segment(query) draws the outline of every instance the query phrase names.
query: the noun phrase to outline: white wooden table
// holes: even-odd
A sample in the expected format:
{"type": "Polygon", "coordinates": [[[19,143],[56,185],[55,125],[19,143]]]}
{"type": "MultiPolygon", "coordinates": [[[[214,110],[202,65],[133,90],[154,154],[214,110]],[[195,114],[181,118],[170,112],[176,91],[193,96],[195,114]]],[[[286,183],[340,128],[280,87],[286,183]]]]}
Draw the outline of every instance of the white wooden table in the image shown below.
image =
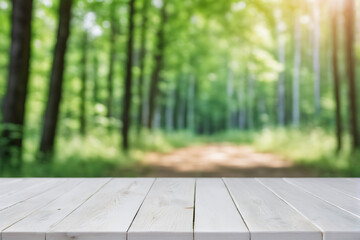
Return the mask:
{"type": "Polygon", "coordinates": [[[0,179],[0,227],[2,240],[62,240],[69,239],[94,240],[218,240],[360,240],[360,179],[283,179],[215,178],[211,179],[175,178],[137,178],[55,179],[48,178],[42,179],[8,179],[0,179]]]}

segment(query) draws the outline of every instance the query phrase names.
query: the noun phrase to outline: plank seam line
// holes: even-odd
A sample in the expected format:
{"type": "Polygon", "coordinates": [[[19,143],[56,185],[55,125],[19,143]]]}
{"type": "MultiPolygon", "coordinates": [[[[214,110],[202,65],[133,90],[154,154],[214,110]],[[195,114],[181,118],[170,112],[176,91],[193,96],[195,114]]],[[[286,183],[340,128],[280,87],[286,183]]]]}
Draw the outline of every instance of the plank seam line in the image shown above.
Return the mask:
{"type": "Polygon", "coordinates": [[[233,197],[229,188],[228,187],[224,178],[221,178],[222,181],[225,186],[226,189],[231,199],[237,210],[245,225],[248,231],[249,235],[249,240],[251,240],[251,238],[252,238],[250,229],[243,216],[241,213],[239,208],[233,197]]]}
{"type": "Polygon", "coordinates": [[[337,208],[358,218],[360,218],[360,216],[349,211],[328,201],[325,199],[323,199],[323,198],[316,195],[309,191],[305,188],[300,186],[295,183],[292,182],[285,178],[284,177],[284,181],[285,181],[290,184],[297,188],[301,189],[311,195],[319,199],[320,200],[325,202],[337,208]]]}
{"type": "MultiPolygon", "coordinates": [[[[59,197],[61,196],[59,195],[54,199],[47,203],[47,204],[35,209],[29,213],[29,214],[18,220],[17,220],[13,223],[5,228],[1,230],[2,232],[0,233],[2,233],[7,229],[19,222],[21,221],[43,207],[46,206],[55,200],[59,197]]],[[[29,198],[19,202],[13,205],[3,209],[0,211],[5,210],[13,206],[15,206],[20,203],[24,202],[32,198],[43,194],[49,190],[52,186],[50,187],[44,191],[40,193],[38,194],[40,195],[35,195],[29,198]]],[[[61,185],[56,186],[55,183],[59,182],[57,181],[53,184],[55,185],[55,189],[59,187],[61,185]]],[[[2,237],[2,234],[1,235],[2,237]]]]}
{"type": "MultiPolygon", "coordinates": [[[[287,201],[275,192],[269,187],[264,184],[259,178],[255,178],[256,182],[257,181],[271,192],[282,201],[296,212],[300,214],[303,217],[321,233],[322,237],[323,240],[325,240],[324,231],[322,228],[315,223],[310,220],[312,219],[310,219],[301,212],[294,206],[287,201]]],[[[281,178],[282,180],[284,179],[282,178],[281,178]]]]}
{"type": "MultiPolygon", "coordinates": [[[[17,223],[21,221],[27,217],[31,215],[36,211],[37,211],[42,208],[45,207],[63,195],[65,192],[62,192],[64,193],[60,194],[53,199],[47,203],[45,205],[41,206],[33,211],[29,213],[29,214],[18,220],[13,223],[2,230],[2,233],[6,230],[11,227],[17,223]]],[[[82,182],[79,182],[79,183],[74,186],[76,186],[80,184],[82,182]]],[[[59,185],[60,186],[55,186],[55,189],[61,186],[59,185]]]]}
{"type": "MultiPolygon", "coordinates": [[[[101,186],[92,194],[87,198],[86,199],[84,202],[79,205],[73,210],[63,218],[57,222],[51,225],[48,230],[45,234],[45,240],[47,239],[47,235],[53,228],[54,230],[54,227],[63,221],[70,215],[80,207],[98,192],[106,185],[112,180],[112,178],[110,179],[101,186]]],[[[84,181],[86,181],[85,179],[84,181]]]]}
{"type": "Polygon", "coordinates": [[[331,186],[333,185],[326,184],[324,185],[328,185],[330,188],[335,189],[333,190],[342,194],[344,194],[348,196],[357,200],[360,200],[360,197],[356,197],[350,194],[345,191],[342,190],[336,187],[331,186]]]}
{"type": "MultiPolygon", "coordinates": [[[[52,186],[48,188],[47,188],[43,191],[38,193],[38,194],[33,195],[27,198],[13,204],[4,208],[0,209],[0,212],[14,206],[30,199],[40,195],[44,193],[49,190],[52,186]]],[[[36,183],[35,186],[40,186],[46,184],[44,183],[36,183]]],[[[13,194],[20,192],[21,190],[17,191],[13,194]]],[[[33,185],[32,187],[34,187],[33,185]]]]}
{"type": "Polygon", "coordinates": [[[136,213],[133,218],[126,232],[126,240],[128,240],[128,233],[132,225],[140,210],[143,204],[148,196],[148,195],[150,192],[154,184],[157,179],[158,178],[154,178],[152,183],[148,191],[144,197],[144,198],[139,206],[137,211],[136,212],[136,213]]]}
{"type": "Polygon", "coordinates": [[[194,195],[193,210],[193,240],[195,239],[195,217],[196,211],[195,213],[196,204],[195,206],[196,202],[196,196],[197,182],[197,178],[195,178],[194,189],[194,195]]]}

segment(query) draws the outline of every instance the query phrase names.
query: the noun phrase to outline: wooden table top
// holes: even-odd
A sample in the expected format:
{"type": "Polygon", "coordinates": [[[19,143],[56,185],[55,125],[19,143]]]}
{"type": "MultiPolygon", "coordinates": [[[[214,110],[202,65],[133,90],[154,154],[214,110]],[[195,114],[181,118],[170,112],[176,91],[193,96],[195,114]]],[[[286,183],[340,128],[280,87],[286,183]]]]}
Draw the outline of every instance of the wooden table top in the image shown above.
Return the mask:
{"type": "Polygon", "coordinates": [[[1,240],[62,240],[69,239],[92,240],[252,240],[360,240],[360,178],[318,178],[314,179],[286,178],[156,178],[0,178],[0,222],[1,240]]]}

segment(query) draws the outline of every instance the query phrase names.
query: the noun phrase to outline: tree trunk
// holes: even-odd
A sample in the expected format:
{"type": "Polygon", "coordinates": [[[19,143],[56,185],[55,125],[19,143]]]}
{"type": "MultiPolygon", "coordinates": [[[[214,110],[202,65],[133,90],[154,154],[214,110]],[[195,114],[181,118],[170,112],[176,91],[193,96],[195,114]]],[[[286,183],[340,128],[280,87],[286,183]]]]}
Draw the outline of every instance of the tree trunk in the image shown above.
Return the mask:
{"type": "Polygon", "coordinates": [[[99,78],[98,71],[99,65],[98,58],[96,54],[96,52],[93,61],[93,100],[94,104],[97,104],[99,101],[99,97],[98,93],[99,91],[98,76],[99,78]]]}
{"type": "MultiPolygon", "coordinates": [[[[50,81],[50,85],[48,99],[45,112],[43,128],[41,140],[40,145],[40,152],[45,155],[52,154],[54,147],[57,126],[58,120],[59,108],[62,96],[62,92],[63,78],[65,62],[65,56],[70,29],[71,10],[72,0],[61,0],[59,10],[59,23],[58,27],[57,40],[55,48],[50,81]]],[[[43,160],[51,160],[47,158],[43,158],[43,160]]]]}
{"type": "Polygon", "coordinates": [[[334,93],[336,105],[335,118],[336,116],[336,128],[337,150],[338,153],[341,150],[342,146],[342,125],[341,112],[340,81],[339,77],[338,58],[337,36],[338,32],[337,30],[338,22],[338,11],[337,13],[338,4],[333,3],[332,10],[331,24],[332,32],[332,63],[333,71],[334,89],[334,93]]]}
{"type": "Polygon", "coordinates": [[[234,82],[234,78],[233,73],[231,69],[228,70],[227,83],[227,117],[226,130],[230,130],[232,126],[232,118],[233,114],[232,109],[232,100],[234,92],[234,86],[233,88],[234,82]]]}
{"type": "Polygon", "coordinates": [[[246,112],[247,120],[247,128],[251,130],[254,128],[254,107],[254,81],[255,81],[254,77],[250,74],[247,78],[247,98],[248,96],[247,103],[247,114],[246,112]]]}
{"type": "Polygon", "coordinates": [[[238,88],[237,95],[238,104],[239,108],[238,113],[239,114],[238,119],[238,125],[239,129],[245,129],[246,123],[246,109],[245,102],[246,98],[244,88],[245,88],[245,84],[244,82],[245,78],[243,77],[242,77],[238,88]]]}
{"type": "Polygon", "coordinates": [[[134,26],[135,4],[135,0],[129,0],[129,19],[128,34],[127,51],[126,74],[124,81],[125,90],[123,100],[123,104],[122,125],[123,123],[122,130],[122,134],[123,138],[122,145],[124,150],[127,151],[129,148],[129,131],[131,126],[130,123],[131,108],[132,88],[132,73],[133,53],[134,31],[134,26]]]}
{"type": "Polygon", "coordinates": [[[86,102],[87,82],[87,56],[88,46],[87,48],[88,40],[88,33],[84,31],[83,35],[82,44],[82,54],[81,65],[80,63],[82,73],[81,74],[81,80],[80,101],[80,120],[79,118],[80,126],[80,134],[83,136],[87,135],[86,134],[86,102]]]}
{"type": "Polygon", "coordinates": [[[313,52],[313,60],[314,82],[314,91],[315,109],[315,113],[317,116],[320,112],[321,108],[321,99],[320,78],[320,18],[320,12],[319,8],[318,3],[317,1],[314,1],[313,11],[314,25],[314,30],[313,34],[314,40],[313,45],[314,43],[313,52]]]}
{"type": "Polygon", "coordinates": [[[179,119],[181,114],[180,111],[180,104],[182,100],[181,97],[180,83],[181,79],[181,75],[176,78],[176,82],[174,92],[175,90],[174,97],[175,101],[174,102],[173,121],[173,124],[174,130],[179,130],[180,128],[179,119]]]}
{"type": "Polygon", "coordinates": [[[179,90],[179,106],[177,124],[178,122],[178,129],[182,130],[185,128],[186,122],[186,111],[187,113],[186,105],[187,107],[186,97],[183,95],[186,95],[186,91],[185,89],[186,85],[185,78],[185,74],[182,74],[180,78],[179,77],[179,82],[178,86],[179,90]]]}
{"type": "Polygon", "coordinates": [[[152,123],[153,121],[156,104],[156,100],[158,93],[158,87],[161,76],[161,72],[163,68],[164,62],[165,39],[165,25],[167,20],[166,5],[166,0],[164,0],[163,5],[161,11],[161,20],[159,28],[157,34],[157,46],[155,52],[154,60],[155,66],[152,74],[150,87],[149,104],[149,108],[148,121],[147,125],[149,129],[151,129],[153,125],[152,123]]]}
{"type": "Polygon", "coordinates": [[[166,130],[169,132],[173,130],[174,129],[173,122],[174,122],[173,120],[175,104],[174,100],[175,98],[175,91],[174,89],[170,89],[168,92],[167,96],[166,105],[166,130]]]}
{"type": "MultiPolygon", "coordinates": [[[[280,72],[277,87],[277,105],[278,125],[280,126],[284,126],[285,122],[285,70],[282,70],[282,72],[280,72]]],[[[283,35],[282,37],[282,28],[281,30],[279,25],[278,27],[278,33],[277,31],[278,37],[278,57],[279,61],[283,66],[285,69],[285,40],[283,35]]]]}
{"type": "Polygon", "coordinates": [[[106,103],[107,109],[107,118],[110,119],[113,117],[113,83],[114,69],[114,65],[116,53],[116,45],[115,47],[116,41],[117,30],[116,26],[115,11],[116,7],[115,6],[115,0],[114,0],[111,5],[110,14],[111,21],[110,19],[111,28],[110,26],[111,31],[110,36],[110,42],[109,63],[109,67],[107,79],[107,90],[108,94],[106,103]]]}
{"type": "Polygon", "coordinates": [[[353,149],[360,149],[360,141],[358,136],[357,117],[357,110],[356,81],[355,48],[355,4],[354,0],[345,0],[345,10],[344,8],[345,15],[345,20],[346,42],[346,48],[347,70],[349,88],[350,126],[352,138],[352,145],[353,149]]]}
{"type": "Polygon", "coordinates": [[[10,55],[9,74],[6,94],[3,103],[3,128],[1,136],[3,142],[0,147],[0,158],[4,166],[11,165],[16,168],[21,167],[21,153],[22,147],[25,106],[27,94],[29,76],[30,56],[31,24],[33,1],[31,0],[13,0],[12,14],[11,45],[10,55]]]}
{"type": "Polygon", "coordinates": [[[190,75],[189,79],[188,92],[187,97],[188,95],[187,105],[188,103],[187,110],[187,124],[186,124],[189,130],[190,129],[193,133],[195,129],[195,88],[195,79],[194,75],[190,75]]]}
{"type": "Polygon", "coordinates": [[[301,26],[299,21],[299,17],[296,17],[295,22],[294,32],[295,40],[295,44],[294,65],[293,87],[292,92],[293,90],[293,108],[293,112],[292,116],[293,124],[295,127],[299,126],[300,118],[300,81],[301,59],[301,26]]]}
{"type": "Polygon", "coordinates": [[[145,67],[146,51],[147,30],[148,16],[147,14],[148,10],[148,6],[150,2],[149,0],[145,0],[143,1],[142,14],[142,22],[141,37],[140,58],[140,73],[138,85],[139,102],[137,120],[138,130],[139,132],[143,124],[143,120],[144,116],[143,114],[144,110],[144,104],[143,106],[144,98],[144,89],[143,84],[144,86],[145,67]]]}
{"type": "Polygon", "coordinates": [[[154,121],[152,123],[152,129],[158,130],[159,128],[160,130],[161,124],[161,105],[157,104],[155,108],[154,115],[154,121]]]}

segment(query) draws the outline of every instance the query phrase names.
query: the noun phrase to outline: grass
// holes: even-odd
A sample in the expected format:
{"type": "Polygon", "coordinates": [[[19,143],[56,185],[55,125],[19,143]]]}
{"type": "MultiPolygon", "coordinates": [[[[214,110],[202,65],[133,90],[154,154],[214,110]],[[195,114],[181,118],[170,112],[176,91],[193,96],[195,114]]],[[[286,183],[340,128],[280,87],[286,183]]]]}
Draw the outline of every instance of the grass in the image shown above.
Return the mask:
{"type": "Polygon", "coordinates": [[[254,140],[254,145],[257,150],[264,152],[271,152],[283,155],[283,156],[300,164],[316,168],[322,171],[325,176],[349,176],[351,177],[360,176],[360,166],[359,162],[360,158],[360,152],[352,152],[350,148],[350,137],[345,135],[343,139],[344,145],[342,152],[336,153],[336,140],[333,133],[320,128],[308,130],[286,129],[265,130],[259,133],[254,140]]]}
{"type": "Polygon", "coordinates": [[[104,177],[115,176],[130,177],[141,176],[144,170],[140,163],[146,151],[169,152],[177,148],[211,143],[226,142],[250,145],[261,152],[271,152],[302,165],[320,170],[323,176],[360,176],[360,153],[351,153],[349,137],[344,136],[344,149],[338,155],[335,151],[336,143],[332,132],[320,128],[316,129],[267,129],[260,131],[229,131],[210,136],[198,136],[186,131],[180,132],[166,133],[159,131],[149,132],[145,131],[139,134],[132,132],[132,150],[126,154],[119,150],[121,141],[118,132],[108,132],[104,129],[94,130],[85,137],[76,136],[59,138],[56,153],[52,162],[48,164],[41,164],[36,161],[37,141],[29,138],[25,140],[24,163],[20,172],[7,171],[1,176],[48,177],[104,177]]]}
{"type": "Polygon", "coordinates": [[[213,137],[213,142],[219,142],[223,141],[238,144],[248,144],[253,146],[258,152],[267,152],[277,154],[298,164],[316,169],[320,171],[322,176],[337,176],[360,177],[360,152],[352,152],[350,148],[350,136],[344,136],[343,140],[344,146],[341,152],[336,153],[336,140],[334,134],[326,129],[318,128],[310,129],[271,128],[256,132],[251,132],[231,131],[220,134],[213,137]]]}
{"type": "Polygon", "coordinates": [[[137,169],[138,161],[134,158],[132,154],[125,154],[119,150],[119,136],[116,134],[110,134],[107,132],[95,131],[85,137],[77,136],[66,138],[59,138],[56,147],[56,153],[53,158],[52,162],[47,164],[39,163],[36,158],[37,152],[37,148],[36,141],[28,139],[25,141],[24,162],[21,171],[6,171],[3,176],[44,177],[102,177],[115,176],[132,177],[139,176],[137,169]]]}

